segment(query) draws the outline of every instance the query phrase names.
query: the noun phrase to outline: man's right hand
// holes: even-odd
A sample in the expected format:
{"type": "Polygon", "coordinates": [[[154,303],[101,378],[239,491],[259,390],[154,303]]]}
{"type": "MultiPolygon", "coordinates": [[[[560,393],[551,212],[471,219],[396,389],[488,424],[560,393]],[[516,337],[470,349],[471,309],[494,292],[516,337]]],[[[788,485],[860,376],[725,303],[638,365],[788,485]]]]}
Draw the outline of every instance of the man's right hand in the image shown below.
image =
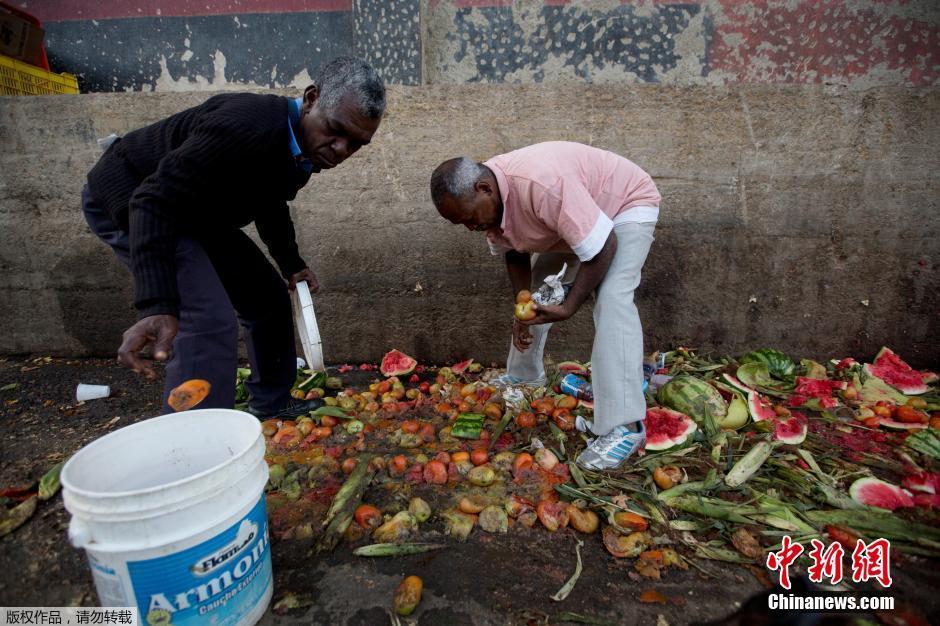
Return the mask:
{"type": "Polygon", "coordinates": [[[513,345],[521,352],[523,352],[531,345],[533,338],[529,329],[527,326],[521,323],[517,319],[513,319],[512,338],[513,345]]]}
{"type": "Polygon", "coordinates": [[[153,358],[159,361],[165,361],[169,358],[172,343],[178,331],[178,319],[171,315],[162,314],[149,316],[140,320],[124,332],[123,341],[118,351],[118,360],[120,364],[142,374],[149,379],[154,379],[156,375],[152,368],[139,354],[148,345],[153,345],[153,358]]]}

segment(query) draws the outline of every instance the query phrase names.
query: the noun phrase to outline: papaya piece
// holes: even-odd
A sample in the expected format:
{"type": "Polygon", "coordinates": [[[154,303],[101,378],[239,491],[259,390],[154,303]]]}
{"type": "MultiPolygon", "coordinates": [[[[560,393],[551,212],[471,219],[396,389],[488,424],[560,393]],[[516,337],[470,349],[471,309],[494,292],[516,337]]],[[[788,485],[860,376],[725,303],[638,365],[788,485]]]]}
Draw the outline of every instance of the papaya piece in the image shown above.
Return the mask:
{"type": "Polygon", "coordinates": [[[208,396],[211,386],[208,381],[200,379],[191,379],[181,384],[172,390],[167,401],[169,405],[174,411],[179,412],[189,410],[196,406],[208,396]]]}

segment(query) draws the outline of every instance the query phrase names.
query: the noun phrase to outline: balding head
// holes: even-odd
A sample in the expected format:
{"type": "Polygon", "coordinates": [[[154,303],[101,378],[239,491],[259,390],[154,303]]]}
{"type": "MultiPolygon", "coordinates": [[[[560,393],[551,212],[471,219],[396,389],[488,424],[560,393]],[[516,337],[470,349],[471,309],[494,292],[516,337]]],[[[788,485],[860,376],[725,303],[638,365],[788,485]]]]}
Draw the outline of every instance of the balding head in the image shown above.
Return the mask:
{"type": "Polygon", "coordinates": [[[486,230],[498,226],[502,216],[502,203],[496,179],[489,168],[467,157],[457,157],[443,162],[433,171],[430,182],[430,188],[432,200],[439,213],[454,224],[461,224],[472,230],[486,230]]]}

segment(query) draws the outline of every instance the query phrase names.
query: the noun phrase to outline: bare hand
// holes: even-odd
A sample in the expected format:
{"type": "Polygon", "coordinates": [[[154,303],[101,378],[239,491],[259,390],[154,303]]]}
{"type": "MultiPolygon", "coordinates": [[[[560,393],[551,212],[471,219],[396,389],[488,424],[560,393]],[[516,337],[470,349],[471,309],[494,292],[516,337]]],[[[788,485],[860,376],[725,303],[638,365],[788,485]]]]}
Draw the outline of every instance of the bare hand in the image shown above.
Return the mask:
{"type": "Polygon", "coordinates": [[[531,345],[533,338],[528,328],[523,323],[516,319],[514,319],[512,331],[512,341],[517,350],[523,352],[531,345]]]}
{"type": "Polygon", "coordinates": [[[533,302],[536,315],[533,319],[526,321],[520,321],[519,323],[525,325],[538,325],[563,321],[569,318],[573,315],[574,311],[570,311],[568,306],[564,303],[560,305],[544,305],[533,302]]]}
{"type": "Polygon", "coordinates": [[[319,284],[315,274],[310,268],[304,268],[290,276],[288,286],[289,290],[292,291],[296,288],[296,284],[302,281],[306,281],[310,292],[316,294],[319,290],[319,284]]]}
{"type": "Polygon", "coordinates": [[[152,380],[157,376],[152,368],[139,354],[148,345],[153,345],[153,358],[159,361],[165,361],[169,358],[172,343],[178,331],[178,321],[176,317],[164,314],[145,317],[137,322],[123,333],[123,341],[118,351],[118,360],[120,364],[152,380]]]}

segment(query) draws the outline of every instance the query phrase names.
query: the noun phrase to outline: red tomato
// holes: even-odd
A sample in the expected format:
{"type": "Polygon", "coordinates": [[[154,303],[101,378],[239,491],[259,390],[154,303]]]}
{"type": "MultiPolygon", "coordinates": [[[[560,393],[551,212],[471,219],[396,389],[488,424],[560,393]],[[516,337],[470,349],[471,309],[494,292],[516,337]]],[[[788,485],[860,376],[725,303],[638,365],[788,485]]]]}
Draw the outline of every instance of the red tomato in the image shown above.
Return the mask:
{"type": "Polygon", "coordinates": [[[530,412],[522,412],[517,415],[515,419],[516,423],[519,427],[526,428],[533,428],[536,424],[536,418],[534,413],[530,412]]]}
{"type": "Polygon", "coordinates": [[[351,457],[344,459],[341,468],[344,474],[348,474],[352,473],[358,465],[358,459],[351,457]]]}
{"type": "Polygon", "coordinates": [[[408,465],[408,461],[404,455],[400,454],[392,458],[388,464],[389,475],[395,477],[403,475],[407,469],[408,465]]]}
{"type": "Polygon", "coordinates": [[[431,484],[446,484],[448,480],[448,473],[446,465],[440,461],[435,459],[428,462],[425,466],[423,472],[424,481],[431,484]]]}
{"type": "Polygon", "coordinates": [[[382,515],[379,509],[374,506],[366,504],[362,504],[354,511],[354,519],[362,528],[369,529],[375,528],[381,524],[382,515]]]}
{"type": "Polygon", "coordinates": [[[487,449],[483,448],[477,448],[472,451],[470,455],[470,460],[475,466],[479,466],[485,464],[489,459],[489,454],[487,449]]]}
{"type": "Polygon", "coordinates": [[[536,507],[537,517],[546,529],[553,532],[568,525],[569,518],[566,503],[552,502],[543,499],[536,507]]]}

